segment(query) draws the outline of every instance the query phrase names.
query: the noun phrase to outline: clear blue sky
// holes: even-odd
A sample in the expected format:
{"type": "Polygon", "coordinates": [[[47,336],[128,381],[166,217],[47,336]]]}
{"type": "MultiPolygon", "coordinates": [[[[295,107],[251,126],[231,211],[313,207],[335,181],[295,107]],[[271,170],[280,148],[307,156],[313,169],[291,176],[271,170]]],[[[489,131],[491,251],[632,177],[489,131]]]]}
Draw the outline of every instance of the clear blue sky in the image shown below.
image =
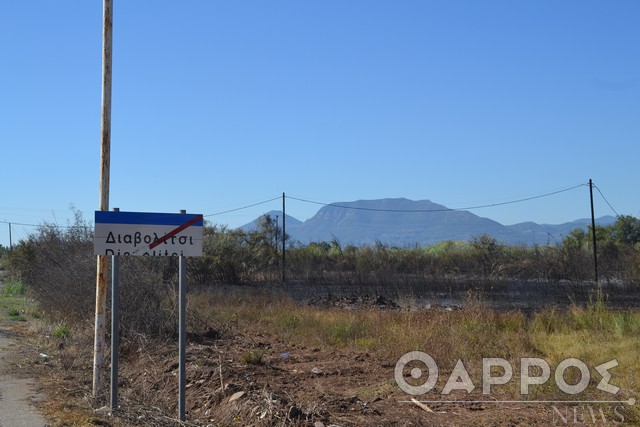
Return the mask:
{"type": "MultiPolygon", "coordinates": [[[[113,103],[110,206],[130,211],[175,212],[181,209],[208,215],[287,195],[326,203],[392,197],[427,199],[454,208],[497,203],[539,195],[593,181],[618,213],[640,216],[640,2],[634,1],[318,1],[114,1],[113,103]]],[[[71,216],[71,203],[91,221],[99,200],[102,1],[19,1],[3,2],[0,11],[0,221],[29,224],[51,221],[64,225],[71,216]]],[[[549,197],[472,212],[508,224],[526,221],[557,223],[590,216],[587,186],[549,197]]],[[[282,205],[278,200],[207,219],[235,227],[282,205]]],[[[320,206],[288,199],[286,213],[303,220],[313,215],[320,206]]],[[[596,193],[596,216],[614,213],[596,193]]],[[[14,243],[34,228],[13,225],[14,243]]],[[[0,223],[0,243],[8,246],[8,226],[0,223]]]]}

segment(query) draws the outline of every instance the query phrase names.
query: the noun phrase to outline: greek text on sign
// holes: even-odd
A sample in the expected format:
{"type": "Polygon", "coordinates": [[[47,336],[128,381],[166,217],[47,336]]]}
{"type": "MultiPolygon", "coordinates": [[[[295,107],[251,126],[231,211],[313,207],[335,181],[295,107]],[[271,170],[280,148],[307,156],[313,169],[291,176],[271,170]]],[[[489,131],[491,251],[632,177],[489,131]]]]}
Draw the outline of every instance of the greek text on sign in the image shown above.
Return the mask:
{"type": "Polygon", "coordinates": [[[96,211],[95,218],[94,251],[95,255],[146,256],[202,256],[203,216],[199,214],[185,214],[96,211]]]}

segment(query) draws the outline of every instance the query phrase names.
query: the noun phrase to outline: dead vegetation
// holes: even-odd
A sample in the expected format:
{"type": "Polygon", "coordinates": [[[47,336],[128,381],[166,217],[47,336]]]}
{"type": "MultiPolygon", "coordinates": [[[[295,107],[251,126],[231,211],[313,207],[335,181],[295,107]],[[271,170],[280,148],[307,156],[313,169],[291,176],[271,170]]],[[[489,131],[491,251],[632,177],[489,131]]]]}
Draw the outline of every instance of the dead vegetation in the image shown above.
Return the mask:
{"type": "MultiPolygon", "coordinates": [[[[554,415],[552,405],[526,402],[519,393],[518,360],[522,356],[539,357],[557,363],[562,348],[544,347],[567,334],[586,330],[598,336],[583,343],[592,350],[623,339],[635,353],[636,349],[631,343],[640,333],[638,315],[613,313],[600,306],[561,313],[550,311],[528,318],[518,312],[500,313],[487,309],[480,300],[471,301],[462,309],[409,310],[402,308],[387,310],[362,306],[352,309],[298,305],[280,298],[238,299],[232,295],[209,292],[188,295],[191,315],[187,363],[187,421],[177,422],[177,345],[175,340],[134,336],[124,338],[120,362],[120,407],[113,413],[93,410],[106,404],[106,400],[94,401],[91,397],[92,330],[90,324],[72,326],[73,335],[63,339],[52,336],[53,326],[33,320],[30,344],[48,356],[46,360],[32,356],[22,359],[37,375],[49,399],[42,406],[55,425],[168,426],[254,426],[469,425],[551,425],[554,415]],[[416,396],[417,400],[442,401],[417,404],[397,386],[393,376],[396,362],[404,352],[419,349],[432,355],[440,369],[438,386],[426,396],[416,396]],[[482,357],[502,357],[514,365],[514,381],[484,397],[481,384],[482,357]],[[449,395],[440,394],[458,359],[462,359],[477,388],[471,394],[458,390],[449,395]],[[486,401],[521,400],[517,404],[491,403],[486,401]],[[609,336],[616,327],[619,335],[609,336]],[[474,400],[483,400],[479,403],[463,403],[474,400]]],[[[587,353],[579,355],[593,366],[615,356],[621,359],[621,370],[612,372],[621,390],[620,400],[636,396],[637,390],[631,375],[637,364],[618,348],[614,354],[602,352],[590,359],[587,353]]],[[[549,384],[536,389],[535,399],[569,400],[549,384]]],[[[592,400],[610,397],[594,388],[600,377],[593,373],[590,388],[579,398],[592,400]]],[[[633,406],[621,405],[617,408],[632,425],[640,419],[633,406]]],[[[601,405],[605,417],[613,418],[613,407],[601,405]]]]}

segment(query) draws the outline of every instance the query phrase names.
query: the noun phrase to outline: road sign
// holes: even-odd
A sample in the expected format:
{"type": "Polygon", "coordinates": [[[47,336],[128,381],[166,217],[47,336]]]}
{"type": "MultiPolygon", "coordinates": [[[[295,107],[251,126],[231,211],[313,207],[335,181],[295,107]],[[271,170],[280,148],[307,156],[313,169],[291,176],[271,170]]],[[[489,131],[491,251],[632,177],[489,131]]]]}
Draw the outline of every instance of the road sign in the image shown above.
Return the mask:
{"type": "Polygon", "coordinates": [[[185,420],[186,358],[186,256],[202,256],[203,224],[203,214],[191,214],[147,213],[112,211],[95,211],[94,251],[95,255],[112,255],[113,261],[112,298],[112,338],[111,409],[117,408],[118,359],[119,341],[113,338],[118,336],[118,309],[119,265],[118,256],[179,256],[179,413],[179,420],[185,420]]]}
{"type": "Polygon", "coordinates": [[[94,254],[99,255],[136,256],[202,256],[203,216],[199,214],[187,214],[157,213],[95,211],[94,254]]]}

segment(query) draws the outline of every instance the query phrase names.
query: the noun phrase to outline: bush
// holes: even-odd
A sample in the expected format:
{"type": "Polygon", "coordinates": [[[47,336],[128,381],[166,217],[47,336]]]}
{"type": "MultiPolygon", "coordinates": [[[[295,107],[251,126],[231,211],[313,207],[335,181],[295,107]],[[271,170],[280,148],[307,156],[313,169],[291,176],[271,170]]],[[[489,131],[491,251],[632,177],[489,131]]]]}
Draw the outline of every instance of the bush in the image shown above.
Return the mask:
{"type": "Polygon", "coordinates": [[[172,257],[163,258],[141,257],[122,257],[120,265],[120,298],[121,330],[123,335],[130,335],[141,334],[165,337],[172,337],[176,335],[178,327],[178,301],[177,294],[178,258],[172,257]]]}
{"type": "MultiPolygon", "coordinates": [[[[79,212],[75,212],[75,222],[65,227],[45,223],[9,253],[7,263],[12,279],[9,283],[21,283],[33,297],[42,312],[50,317],[68,323],[93,322],[95,312],[96,257],[93,253],[93,230],[79,212]]],[[[178,266],[178,258],[121,257],[120,274],[121,327],[124,335],[134,334],[173,335],[177,329],[176,281],[178,266]]],[[[20,289],[15,286],[8,289],[20,289]]]]}
{"type": "Polygon", "coordinates": [[[65,323],[60,323],[54,328],[53,333],[53,337],[60,340],[65,340],[71,337],[72,335],[70,327],[65,323]]]}
{"type": "Polygon", "coordinates": [[[25,294],[25,287],[23,283],[19,281],[11,280],[3,285],[2,292],[2,296],[16,296],[25,294]]]}
{"type": "Polygon", "coordinates": [[[63,227],[47,223],[39,226],[35,233],[24,240],[7,255],[8,269],[13,280],[23,283],[45,313],[54,317],[77,320],[90,318],[95,304],[94,295],[96,259],[93,255],[92,238],[92,230],[82,218],[81,214],[76,211],[75,222],[69,226],[63,227]]]}

